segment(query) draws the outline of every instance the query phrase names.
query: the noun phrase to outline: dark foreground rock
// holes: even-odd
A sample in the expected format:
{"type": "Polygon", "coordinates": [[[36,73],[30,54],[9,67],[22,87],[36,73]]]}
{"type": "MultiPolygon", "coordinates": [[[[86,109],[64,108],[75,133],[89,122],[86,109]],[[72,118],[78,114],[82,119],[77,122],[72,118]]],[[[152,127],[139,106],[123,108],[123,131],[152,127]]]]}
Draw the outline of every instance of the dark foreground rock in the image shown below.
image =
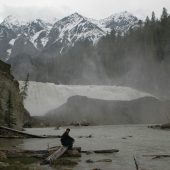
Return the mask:
{"type": "Polygon", "coordinates": [[[21,97],[19,89],[19,84],[10,73],[10,65],[7,64],[1,61],[0,62],[0,125],[7,125],[6,118],[7,120],[6,116],[9,104],[9,99],[10,101],[10,106],[12,110],[11,112],[13,117],[14,122],[13,123],[13,127],[20,129],[21,129],[25,121],[29,118],[29,114],[24,108],[22,97],[21,97]]]}
{"type": "Polygon", "coordinates": [[[161,129],[170,129],[170,123],[165,123],[167,124],[161,124],[155,125],[151,125],[147,126],[150,128],[161,129]]]}

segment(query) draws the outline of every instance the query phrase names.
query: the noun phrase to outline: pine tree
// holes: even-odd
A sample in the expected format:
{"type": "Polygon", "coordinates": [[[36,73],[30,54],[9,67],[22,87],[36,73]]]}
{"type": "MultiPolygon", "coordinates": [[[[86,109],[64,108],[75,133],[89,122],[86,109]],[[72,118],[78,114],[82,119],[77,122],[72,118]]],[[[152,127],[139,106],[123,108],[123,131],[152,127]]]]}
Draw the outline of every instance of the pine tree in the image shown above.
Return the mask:
{"type": "Polygon", "coordinates": [[[148,16],[147,16],[145,20],[146,25],[148,25],[150,22],[150,20],[148,16]]]}
{"type": "Polygon", "coordinates": [[[13,128],[14,125],[16,125],[16,119],[13,112],[13,108],[12,97],[11,91],[9,91],[7,100],[6,105],[5,117],[5,121],[6,125],[10,128],[13,128]]]}
{"type": "Polygon", "coordinates": [[[21,92],[20,93],[23,99],[25,100],[28,94],[27,94],[29,82],[29,73],[27,73],[26,80],[24,82],[23,87],[21,87],[21,92]]]}
{"type": "Polygon", "coordinates": [[[161,22],[162,26],[165,26],[166,22],[167,24],[168,17],[168,13],[166,8],[163,8],[163,11],[161,17],[161,22]]]}
{"type": "Polygon", "coordinates": [[[152,13],[151,22],[154,23],[155,23],[156,19],[154,10],[152,13]]]}

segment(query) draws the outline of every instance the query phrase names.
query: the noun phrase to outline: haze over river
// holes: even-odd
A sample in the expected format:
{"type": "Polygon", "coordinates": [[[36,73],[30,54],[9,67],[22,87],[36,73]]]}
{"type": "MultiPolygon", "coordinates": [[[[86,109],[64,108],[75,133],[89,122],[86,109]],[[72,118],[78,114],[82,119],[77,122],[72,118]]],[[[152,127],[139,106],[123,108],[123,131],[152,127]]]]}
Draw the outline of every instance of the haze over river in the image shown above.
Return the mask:
{"type": "MultiPolygon", "coordinates": [[[[81,158],[75,158],[80,160],[77,166],[70,168],[76,170],[90,170],[94,168],[99,168],[102,170],[135,170],[135,166],[133,158],[134,155],[141,169],[150,170],[170,170],[170,158],[164,158],[152,159],[152,157],[147,157],[143,155],[149,155],[170,154],[170,131],[166,130],[160,130],[147,128],[147,125],[111,125],[109,126],[100,126],[78,127],[70,127],[71,129],[70,135],[74,137],[76,141],[74,146],[78,146],[82,148],[82,150],[112,149],[117,149],[121,150],[117,153],[107,154],[95,154],[93,153],[89,155],[83,154],[81,158]],[[113,162],[105,162],[85,163],[89,159],[95,161],[105,159],[111,159],[113,162]],[[85,137],[92,134],[92,138],[87,138],[85,137]]],[[[60,139],[56,138],[52,138],[50,139],[25,139],[9,140],[1,139],[0,145],[16,145],[21,148],[26,149],[33,149],[37,150],[41,149],[45,149],[49,146],[50,147],[60,145],[60,139]]],[[[27,132],[40,135],[61,135],[64,131],[66,127],[62,127],[58,130],[55,130],[55,128],[38,128],[26,129],[27,132]]],[[[42,166],[42,169],[52,169],[46,166],[42,166]]],[[[60,170],[68,169],[68,167],[60,167],[60,170]]]]}

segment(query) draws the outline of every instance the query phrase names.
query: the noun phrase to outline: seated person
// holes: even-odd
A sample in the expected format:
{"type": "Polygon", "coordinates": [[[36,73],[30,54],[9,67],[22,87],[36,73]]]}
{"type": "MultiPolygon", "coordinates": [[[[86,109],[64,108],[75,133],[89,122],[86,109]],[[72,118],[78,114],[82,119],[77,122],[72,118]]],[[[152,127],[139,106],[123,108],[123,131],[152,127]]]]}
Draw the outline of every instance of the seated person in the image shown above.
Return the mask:
{"type": "Polygon", "coordinates": [[[68,127],[61,137],[61,141],[62,145],[68,147],[68,149],[72,149],[73,143],[74,143],[74,139],[73,138],[69,136],[70,129],[68,127]]]}

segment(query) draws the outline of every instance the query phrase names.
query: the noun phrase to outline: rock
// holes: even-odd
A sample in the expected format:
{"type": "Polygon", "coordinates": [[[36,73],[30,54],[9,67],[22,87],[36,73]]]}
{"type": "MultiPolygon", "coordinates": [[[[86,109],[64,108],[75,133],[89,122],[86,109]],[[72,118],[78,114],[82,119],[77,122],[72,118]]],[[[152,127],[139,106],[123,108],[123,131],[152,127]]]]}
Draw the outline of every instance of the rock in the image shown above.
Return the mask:
{"type": "Polygon", "coordinates": [[[94,170],[102,170],[98,168],[93,168],[95,169],[91,169],[94,170]]]}
{"type": "Polygon", "coordinates": [[[0,162],[0,168],[8,167],[9,165],[9,164],[4,162],[0,162]]]}
{"type": "Polygon", "coordinates": [[[83,136],[78,136],[78,138],[83,138],[83,136]]]}
{"type": "Polygon", "coordinates": [[[170,123],[166,123],[168,124],[163,124],[161,125],[161,129],[170,129],[170,123]]]}
{"type": "Polygon", "coordinates": [[[18,161],[15,161],[15,164],[20,164],[22,162],[18,161]]]}
{"type": "Polygon", "coordinates": [[[87,136],[78,136],[78,138],[92,138],[93,136],[91,134],[87,136]]]}
{"type": "Polygon", "coordinates": [[[92,137],[91,133],[90,135],[85,138],[92,138],[92,137]]]}
{"type": "Polygon", "coordinates": [[[0,152],[0,161],[3,161],[7,159],[7,157],[6,153],[5,153],[1,151],[0,152]]]}
{"type": "Polygon", "coordinates": [[[94,163],[94,161],[90,159],[86,160],[86,163],[94,163]]]}
{"type": "Polygon", "coordinates": [[[76,157],[81,157],[81,153],[77,150],[68,150],[65,154],[65,156],[76,157]]]}
{"type": "Polygon", "coordinates": [[[112,160],[110,159],[104,159],[100,160],[95,161],[97,162],[112,162],[112,160]]]}
{"type": "Polygon", "coordinates": [[[112,153],[119,152],[119,150],[117,149],[110,149],[106,150],[95,150],[94,153],[100,153],[98,154],[103,153],[112,153]]]}
{"type": "Polygon", "coordinates": [[[58,159],[55,161],[55,165],[62,165],[67,166],[67,165],[71,166],[79,164],[77,163],[79,162],[69,159],[62,158],[58,159]]]}
{"type": "Polygon", "coordinates": [[[149,125],[148,128],[161,128],[161,125],[149,125]]]}
{"type": "MultiPolygon", "coordinates": [[[[5,116],[1,116],[7,114],[6,110],[7,104],[7,102],[9,99],[12,104],[12,111],[13,115],[15,118],[15,122],[12,123],[15,123],[10,125],[14,127],[14,128],[21,129],[25,121],[30,119],[30,115],[29,114],[25,109],[23,104],[23,100],[20,94],[19,85],[19,84],[14,78],[11,74],[10,68],[11,66],[5,63],[0,60],[0,114],[1,126],[6,126],[5,116]]],[[[4,135],[8,137],[8,136],[12,136],[10,133],[10,135],[5,133],[2,131],[0,131],[0,135],[2,136],[4,135]]]]}
{"type": "Polygon", "coordinates": [[[89,155],[93,153],[94,152],[88,151],[87,150],[86,155],[89,155]]]}

